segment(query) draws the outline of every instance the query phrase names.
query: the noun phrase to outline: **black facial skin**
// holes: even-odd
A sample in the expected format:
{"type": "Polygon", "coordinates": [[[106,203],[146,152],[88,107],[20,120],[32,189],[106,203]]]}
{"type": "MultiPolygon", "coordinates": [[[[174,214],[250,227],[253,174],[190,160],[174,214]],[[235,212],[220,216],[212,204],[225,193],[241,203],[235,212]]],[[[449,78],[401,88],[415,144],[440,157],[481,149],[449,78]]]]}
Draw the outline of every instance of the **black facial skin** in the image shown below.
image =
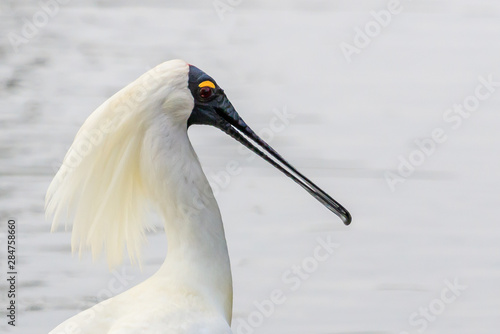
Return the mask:
{"type": "Polygon", "coordinates": [[[349,225],[352,219],[350,214],[346,209],[294,168],[256,134],[248,126],[238,114],[227,98],[224,92],[211,77],[193,65],[189,65],[189,79],[188,86],[194,98],[195,104],[192,112],[188,120],[188,127],[194,124],[211,125],[220,129],[228,134],[241,143],[292,179],[306,190],[331,211],[341,218],[345,225],[349,225]],[[205,87],[200,88],[199,84],[205,81],[211,81],[215,86],[215,88],[205,87]],[[261,149],[257,148],[251,141],[258,145],[261,149]],[[270,156],[265,153],[266,151],[270,156]]]}
{"type": "Polygon", "coordinates": [[[236,122],[241,119],[227,98],[222,89],[217,84],[214,79],[209,76],[205,73],[194,66],[190,65],[189,78],[188,86],[195,100],[195,105],[191,115],[188,121],[188,127],[194,124],[210,125],[215,126],[225,131],[226,127],[230,126],[225,118],[229,117],[236,122]],[[215,86],[215,88],[205,87],[212,90],[212,94],[210,98],[202,98],[200,95],[200,91],[199,84],[205,81],[211,81],[215,86]]]}

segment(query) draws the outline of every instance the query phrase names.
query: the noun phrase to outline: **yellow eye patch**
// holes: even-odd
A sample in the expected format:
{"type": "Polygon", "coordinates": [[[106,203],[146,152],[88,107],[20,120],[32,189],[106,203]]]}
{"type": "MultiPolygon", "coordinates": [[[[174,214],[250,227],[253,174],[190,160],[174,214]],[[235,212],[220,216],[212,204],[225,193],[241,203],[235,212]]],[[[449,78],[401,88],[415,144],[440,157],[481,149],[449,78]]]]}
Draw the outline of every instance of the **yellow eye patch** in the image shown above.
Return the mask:
{"type": "Polygon", "coordinates": [[[203,82],[199,84],[199,88],[206,87],[215,88],[215,86],[213,82],[206,80],[208,81],[203,81],[203,82]]]}

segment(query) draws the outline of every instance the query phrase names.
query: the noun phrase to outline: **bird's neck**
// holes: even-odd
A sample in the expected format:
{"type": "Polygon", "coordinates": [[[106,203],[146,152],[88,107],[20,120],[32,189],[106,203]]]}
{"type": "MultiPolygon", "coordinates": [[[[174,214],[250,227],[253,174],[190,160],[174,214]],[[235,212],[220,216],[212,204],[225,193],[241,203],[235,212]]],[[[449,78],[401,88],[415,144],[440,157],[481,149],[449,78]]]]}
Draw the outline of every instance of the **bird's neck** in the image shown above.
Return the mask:
{"type": "Polygon", "coordinates": [[[163,179],[167,181],[160,185],[156,184],[158,203],[162,214],[164,218],[168,244],[167,256],[164,263],[155,276],[160,279],[164,279],[165,284],[171,285],[173,291],[177,291],[200,299],[203,304],[222,314],[230,325],[232,313],[232,282],[229,257],[220,211],[206,177],[203,172],[197,157],[188,139],[186,129],[180,129],[176,135],[177,142],[168,148],[168,152],[163,152],[171,156],[163,160],[162,172],[167,174],[163,179]]]}

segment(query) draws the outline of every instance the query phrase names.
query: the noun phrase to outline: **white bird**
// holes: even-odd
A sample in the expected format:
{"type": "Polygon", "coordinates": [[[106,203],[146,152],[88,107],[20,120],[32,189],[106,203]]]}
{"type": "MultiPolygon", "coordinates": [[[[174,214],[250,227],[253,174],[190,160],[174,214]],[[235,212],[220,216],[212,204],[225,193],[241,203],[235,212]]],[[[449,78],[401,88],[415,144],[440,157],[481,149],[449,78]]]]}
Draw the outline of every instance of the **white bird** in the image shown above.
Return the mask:
{"type": "Polygon", "coordinates": [[[188,126],[195,124],[213,125],[226,132],[276,167],[299,184],[343,220],[346,225],[350,223],[351,216],[343,207],[296,170],[251,130],[237,113],[215,80],[199,69],[181,60],[172,60],[155,67],[118,92],[97,109],[83,124],[47,192],[46,215],[53,219],[52,230],[61,222],[72,222],[72,251],[90,248],[94,257],[105,251],[110,267],[121,263],[125,247],[132,262],[140,260],[140,250],[148,223],[142,218],[147,202],[154,204],[163,219],[168,242],[167,256],[159,270],[146,281],[63,322],[50,333],[134,334],[138,333],[173,334],[218,334],[231,333],[232,301],[232,282],[229,259],[221,216],[210,186],[187,136],[188,126]]]}

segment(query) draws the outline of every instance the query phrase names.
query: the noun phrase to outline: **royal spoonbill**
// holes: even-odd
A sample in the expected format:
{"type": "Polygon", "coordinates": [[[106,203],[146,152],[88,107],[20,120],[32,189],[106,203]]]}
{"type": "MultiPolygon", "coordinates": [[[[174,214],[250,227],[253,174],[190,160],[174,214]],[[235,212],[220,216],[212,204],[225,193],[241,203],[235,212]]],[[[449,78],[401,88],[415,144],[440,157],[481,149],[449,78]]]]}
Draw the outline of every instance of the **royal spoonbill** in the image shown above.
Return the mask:
{"type": "Polygon", "coordinates": [[[171,334],[229,334],[232,315],[232,282],[229,259],[221,216],[212,192],[187,135],[188,126],[199,124],[212,125],[227,133],[295,181],[340,218],[347,226],[352,220],[347,210],[293,167],[252,131],[239,115],[214,79],[196,67],[181,60],[172,60],[155,67],[115,94],[91,114],[78,132],[61,166],[48,189],[46,200],[46,215],[53,220],[52,230],[60,223],[72,223],[72,251],[90,250],[95,258],[104,251],[111,266],[119,264],[126,249],[132,262],[140,260],[140,250],[148,224],[143,215],[147,203],[152,203],[163,219],[168,242],[167,256],[163,264],[155,274],[144,282],[69,319],[54,329],[51,333],[132,334],[142,333],[171,334]]]}

